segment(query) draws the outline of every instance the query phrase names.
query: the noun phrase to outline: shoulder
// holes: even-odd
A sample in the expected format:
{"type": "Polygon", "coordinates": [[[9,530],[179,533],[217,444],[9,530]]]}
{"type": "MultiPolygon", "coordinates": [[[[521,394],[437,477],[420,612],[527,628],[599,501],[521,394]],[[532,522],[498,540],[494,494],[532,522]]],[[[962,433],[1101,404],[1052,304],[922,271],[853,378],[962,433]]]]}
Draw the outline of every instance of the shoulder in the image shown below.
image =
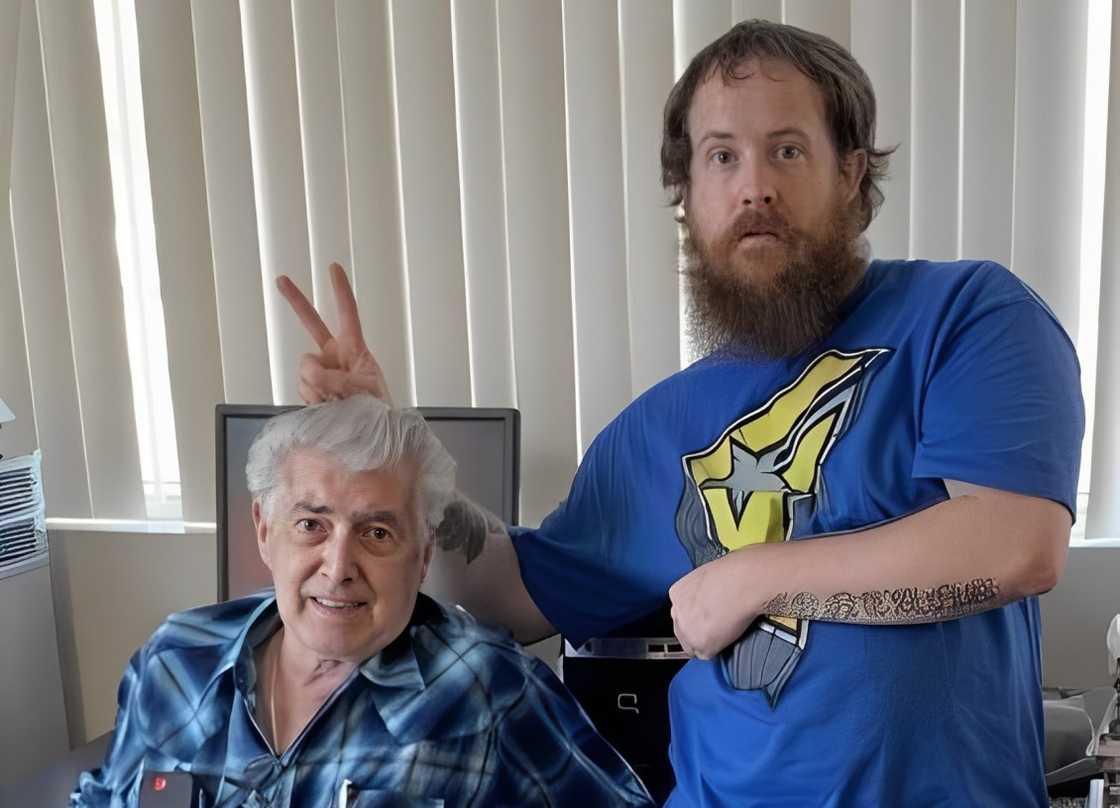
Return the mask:
{"type": "Polygon", "coordinates": [[[414,635],[418,662],[429,688],[433,682],[432,673],[438,671],[438,685],[451,688],[472,702],[472,693],[483,694],[485,699],[471,705],[471,709],[479,708],[488,715],[491,722],[498,720],[509,705],[523,697],[526,690],[535,687],[541,678],[556,678],[541,661],[526,653],[505,628],[480,623],[462,608],[442,605],[426,598],[431,605],[423,622],[414,635]]]}
{"type": "Polygon", "coordinates": [[[917,261],[875,261],[871,268],[874,288],[869,296],[868,309],[876,319],[889,311],[896,315],[911,318],[917,330],[928,333],[935,345],[950,346],[964,332],[972,337],[992,330],[1005,331],[1008,323],[1017,322],[1016,332],[1029,338],[1033,342],[1050,342],[1063,348],[1072,347],[1072,342],[1061,323],[1043,299],[1027,284],[999,263],[992,261],[963,260],[952,262],[917,261]]]}
{"type": "Polygon", "coordinates": [[[926,304],[934,302],[974,306],[998,307],[1019,302],[1036,304],[1049,312],[1044,302],[1028,285],[999,263],[988,260],[928,261],[924,260],[902,261],[878,261],[873,262],[869,270],[873,277],[876,292],[910,295],[926,304]]]}
{"type": "Polygon", "coordinates": [[[522,665],[523,661],[530,658],[507,630],[498,626],[482,623],[461,607],[444,605],[421,594],[417,604],[422,618],[414,636],[427,656],[441,658],[445,661],[458,660],[471,663],[470,668],[477,669],[473,662],[481,662],[483,668],[501,664],[515,663],[515,667],[522,665]]]}
{"type": "Polygon", "coordinates": [[[273,601],[272,591],[232,601],[188,610],[172,614],[160,625],[138,653],[136,663],[141,690],[153,704],[168,700],[200,703],[217,674],[234,666],[240,645],[250,625],[258,614],[273,601]]]}
{"type": "Polygon", "coordinates": [[[171,652],[210,649],[221,654],[240,639],[249,622],[273,596],[270,589],[247,597],[190,609],[171,614],[155,631],[145,646],[145,650],[149,656],[171,652]]]}
{"type": "Polygon", "coordinates": [[[213,696],[222,690],[213,687],[223,672],[233,668],[241,641],[254,617],[273,600],[270,591],[235,601],[187,610],[170,615],[156,630],[134,657],[126,677],[135,681],[135,693],[131,703],[138,725],[146,737],[168,739],[158,744],[160,751],[170,755],[189,755],[207,735],[219,732],[228,715],[224,704],[213,696]]]}
{"type": "Polygon", "coordinates": [[[648,435],[663,435],[675,425],[688,418],[690,409],[694,407],[704,408],[710,404],[697,391],[706,390],[711,383],[712,375],[726,371],[736,373],[741,369],[736,363],[721,362],[717,357],[708,356],[698,360],[657,382],[634,398],[599,434],[588,449],[584,459],[593,458],[597,452],[608,450],[630,454],[641,453],[648,435]]]}

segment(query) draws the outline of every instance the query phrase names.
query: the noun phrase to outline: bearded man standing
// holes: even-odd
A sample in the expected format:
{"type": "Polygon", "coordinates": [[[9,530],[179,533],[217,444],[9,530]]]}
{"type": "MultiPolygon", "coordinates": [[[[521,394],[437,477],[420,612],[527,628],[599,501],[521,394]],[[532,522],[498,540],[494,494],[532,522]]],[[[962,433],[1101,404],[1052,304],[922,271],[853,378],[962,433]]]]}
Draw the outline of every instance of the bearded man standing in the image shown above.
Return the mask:
{"type": "MultiPolygon", "coordinates": [[[[662,157],[662,178],[686,223],[693,333],[708,355],[640,396],[599,435],[584,457],[567,500],[534,531],[491,525],[477,561],[460,572],[469,609],[510,626],[525,641],[560,629],[575,646],[652,611],[670,594],[676,634],[693,658],[677,676],[670,691],[675,787],[669,806],[1045,806],[1037,594],[1054,586],[1063,568],[1072,516],[1084,419],[1074,347],[1046,305],[1007,270],[991,262],[868,261],[863,233],[877,209],[888,153],[874,145],[875,99],[869,80],[848,52],[824,36],[753,20],[737,26],[697,55],[667,99],[662,157]],[[483,598],[476,580],[504,581],[483,598]]],[[[302,393],[311,401],[363,388],[386,396],[383,379],[362,339],[344,276],[334,270],[344,316],[337,341],[289,281],[280,285],[323,350],[301,364],[302,393]]]]}

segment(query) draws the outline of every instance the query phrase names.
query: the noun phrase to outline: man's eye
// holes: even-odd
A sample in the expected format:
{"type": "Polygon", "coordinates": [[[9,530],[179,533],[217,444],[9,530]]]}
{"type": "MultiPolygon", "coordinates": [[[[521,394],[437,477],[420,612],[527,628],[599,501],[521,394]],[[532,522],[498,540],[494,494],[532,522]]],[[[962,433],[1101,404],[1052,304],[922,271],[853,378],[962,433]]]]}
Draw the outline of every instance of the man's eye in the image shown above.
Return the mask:
{"type": "Polygon", "coordinates": [[[376,527],[367,531],[366,535],[378,542],[384,542],[389,540],[392,538],[392,534],[384,528],[380,527],[376,527]]]}
{"type": "Polygon", "coordinates": [[[713,153],[710,158],[714,162],[721,165],[729,164],[733,161],[734,157],[730,151],[722,149],[713,153]]]}
{"type": "Polygon", "coordinates": [[[787,145],[779,148],[779,156],[784,160],[791,160],[801,156],[802,152],[799,147],[787,145]]]}
{"type": "Polygon", "coordinates": [[[313,519],[302,519],[297,522],[297,526],[301,531],[308,532],[313,532],[319,529],[320,525],[318,521],[313,519]]]}

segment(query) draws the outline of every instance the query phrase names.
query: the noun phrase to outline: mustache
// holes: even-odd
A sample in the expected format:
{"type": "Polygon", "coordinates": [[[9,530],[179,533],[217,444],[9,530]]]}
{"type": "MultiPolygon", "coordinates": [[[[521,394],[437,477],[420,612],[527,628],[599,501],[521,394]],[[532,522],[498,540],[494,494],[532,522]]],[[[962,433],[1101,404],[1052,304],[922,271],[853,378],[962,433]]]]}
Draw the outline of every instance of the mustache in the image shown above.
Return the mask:
{"type": "Polygon", "coordinates": [[[793,242],[796,236],[790,223],[786,222],[783,216],[772,211],[759,211],[746,208],[712,241],[711,246],[719,256],[729,256],[739,242],[751,233],[773,233],[779,239],[787,243],[793,242]]]}
{"type": "Polygon", "coordinates": [[[758,210],[744,209],[725,231],[724,238],[729,241],[736,242],[749,234],[766,232],[774,235],[784,240],[788,240],[793,234],[792,228],[784,218],[775,212],[763,212],[758,210]]]}

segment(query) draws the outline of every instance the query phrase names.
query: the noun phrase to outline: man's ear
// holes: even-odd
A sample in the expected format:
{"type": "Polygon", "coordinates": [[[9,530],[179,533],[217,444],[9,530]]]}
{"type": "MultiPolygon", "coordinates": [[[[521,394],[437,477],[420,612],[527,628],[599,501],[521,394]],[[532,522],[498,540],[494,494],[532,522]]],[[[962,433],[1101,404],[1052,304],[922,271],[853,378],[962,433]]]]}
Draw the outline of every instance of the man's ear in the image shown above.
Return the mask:
{"type": "Polygon", "coordinates": [[[272,569],[270,557],[270,553],[271,545],[268,540],[268,525],[263,516],[261,500],[258,498],[252,502],[252,518],[256,535],[258,550],[260,556],[263,562],[270,570],[272,569]]]}
{"type": "Polygon", "coordinates": [[[429,533],[423,553],[422,568],[419,582],[423,583],[426,579],[431,561],[433,557],[436,541],[435,542],[434,532],[429,529],[428,532],[429,533]]]}
{"type": "Polygon", "coordinates": [[[846,188],[846,202],[850,202],[858,195],[862,182],[867,170],[868,162],[867,152],[863,149],[855,149],[848,153],[841,163],[840,169],[846,188]]]}

